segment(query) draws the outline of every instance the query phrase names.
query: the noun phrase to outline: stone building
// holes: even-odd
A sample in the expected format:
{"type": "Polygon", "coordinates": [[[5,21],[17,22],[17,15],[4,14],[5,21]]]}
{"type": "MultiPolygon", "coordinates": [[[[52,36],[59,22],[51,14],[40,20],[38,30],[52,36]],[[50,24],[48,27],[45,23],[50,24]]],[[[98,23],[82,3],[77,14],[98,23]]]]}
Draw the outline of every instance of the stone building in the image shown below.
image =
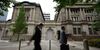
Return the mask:
{"type": "Polygon", "coordinates": [[[48,35],[47,32],[50,31],[51,31],[51,35],[54,35],[51,37],[54,37],[50,39],[55,40],[56,40],[57,37],[56,32],[58,30],[56,26],[58,25],[59,27],[58,27],[60,31],[60,25],[60,24],[55,23],[54,19],[53,21],[48,21],[50,20],[46,21],[45,20],[40,4],[30,2],[26,1],[23,2],[19,2],[14,4],[13,8],[13,12],[11,22],[9,23],[7,23],[7,27],[5,27],[9,30],[7,34],[5,35],[7,36],[2,39],[10,39],[10,38],[13,34],[12,30],[11,32],[10,29],[15,22],[16,19],[19,13],[20,7],[21,9],[20,4],[23,4],[25,9],[25,14],[26,12],[25,16],[27,21],[28,26],[27,27],[27,32],[22,35],[21,36],[22,39],[26,39],[25,40],[30,38],[34,33],[34,29],[37,24],[42,23],[44,24],[44,26],[42,30],[42,39],[46,39],[45,40],[47,39],[48,41],[47,36],[48,35]]]}
{"type": "Polygon", "coordinates": [[[71,6],[66,6],[65,8],[61,9],[60,13],[56,14],[56,17],[55,18],[56,22],[62,23],[60,24],[66,27],[66,33],[67,31],[69,35],[70,34],[74,37],[72,38],[76,38],[76,40],[79,39],[80,36],[80,38],[85,35],[89,37],[87,38],[94,37],[100,37],[100,34],[93,30],[92,25],[93,22],[97,16],[95,9],[94,10],[93,5],[95,5],[95,2],[91,2],[87,3],[83,2],[77,2],[75,5],[71,6]]]}
{"type": "MultiPolygon", "coordinates": [[[[6,37],[9,37],[8,40],[13,34],[12,30],[11,32],[10,29],[15,22],[16,19],[19,13],[20,8],[21,8],[20,4],[23,4],[25,9],[25,16],[27,21],[27,25],[28,24],[26,33],[24,33],[21,37],[25,39],[26,39],[32,35],[34,31],[35,26],[40,23],[43,23],[45,21],[42,10],[40,4],[33,3],[25,1],[23,2],[19,2],[14,4],[13,8],[13,12],[11,22],[7,24],[7,28],[9,29],[8,33],[6,37]]],[[[5,38],[3,39],[8,39],[6,38],[5,38]]]]}
{"type": "Polygon", "coordinates": [[[13,34],[10,30],[10,29],[14,23],[19,13],[20,6],[19,5],[19,4],[23,4],[25,9],[25,14],[26,12],[25,16],[27,20],[28,27],[27,28],[27,32],[20,37],[24,39],[29,39],[32,35],[34,33],[34,29],[37,24],[42,23],[44,24],[44,26],[42,30],[42,39],[48,40],[52,39],[50,40],[57,40],[57,30],[60,30],[61,28],[61,26],[65,26],[67,34],[70,34],[71,35],[70,39],[78,40],[82,40],[81,39],[86,37],[89,38],[93,38],[97,37],[96,38],[100,37],[100,34],[98,33],[95,32],[97,31],[94,31],[91,25],[92,25],[93,21],[97,15],[94,8],[92,6],[96,3],[82,3],[84,2],[80,3],[76,3],[75,5],[71,6],[66,6],[66,8],[61,9],[60,13],[55,15],[55,19],[53,20],[48,20],[46,21],[45,19],[40,5],[36,3],[33,3],[25,1],[23,2],[19,2],[14,5],[13,13],[12,17],[11,22],[7,23],[7,27],[6,27],[8,31],[7,35],[6,33],[6,38],[3,39],[9,39],[9,36],[10,38],[13,34]]]}

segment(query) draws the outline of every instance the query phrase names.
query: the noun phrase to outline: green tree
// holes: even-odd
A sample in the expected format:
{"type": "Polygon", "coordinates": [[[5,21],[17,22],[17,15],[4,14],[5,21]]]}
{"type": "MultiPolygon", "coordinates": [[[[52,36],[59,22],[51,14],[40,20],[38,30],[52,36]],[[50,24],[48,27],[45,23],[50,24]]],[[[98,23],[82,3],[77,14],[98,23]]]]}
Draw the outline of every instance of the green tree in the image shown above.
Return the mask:
{"type": "Polygon", "coordinates": [[[13,32],[14,34],[18,34],[17,39],[18,41],[20,37],[20,35],[24,33],[27,27],[27,25],[25,17],[25,10],[23,4],[22,7],[20,9],[19,15],[16,20],[13,26],[13,32]]]}
{"type": "MultiPolygon", "coordinates": [[[[52,0],[57,3],[56,10],[59,14],[59,11],[63,8],[65,8],[68,4],[68,6],[72,6],[73,5],[79,1],[79,2],[83,2],[83,0],[52,0]]],[[[94,2],[96,2],[96,0],[86,0],[85,3],[88,3],[89,1],[94,2]]]]}
{"type": "Polygon", "coordinates": [[[66,7],[67,5],[71,5],[70,6],[75,4],[78,0],[55,0],[53,1],[57,3],[56,9],[56,13],[57,11],[59,13],[61,9],[66,7]]]}
{"type": "Polygon", "coordinates": [[[93,26],[94,30],[99,31],[100,31],[100,0],[99,0],[95,6],[94,6],[96,10],[97,14],[97,16],[94,21],[93,26]]]}
{"type": "Polygon", "coordinates": [[[3,16],[4,15],[4,11],[8,11],[8,7],[9,8],[11,3],[15,3],[15,0],[0,0],[0,15],[3,16]]]}

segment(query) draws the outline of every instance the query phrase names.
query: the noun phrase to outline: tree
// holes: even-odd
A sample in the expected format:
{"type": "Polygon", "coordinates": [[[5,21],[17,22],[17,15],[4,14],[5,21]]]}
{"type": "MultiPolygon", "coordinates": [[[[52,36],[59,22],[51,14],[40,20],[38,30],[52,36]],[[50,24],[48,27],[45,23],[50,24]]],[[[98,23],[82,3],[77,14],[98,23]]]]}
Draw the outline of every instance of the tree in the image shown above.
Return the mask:
{"type": "Polygon", "coordinates": [[[3,16],[4,15],[4,11],[8,11],[8,9],[10,6],[10,4],[15,2],[15,0],[0,0],[0,15],[3,16]]]}
{"type": "Polygon", "coordinates": [[[97,14],[97,16],[94,21],[93,26],[94,30],[99,31],[100,31],[100,0],[99,0],[95,6],[94,6],[96,10],[97,14]]]}
{"type": "Polygon", "coordinates": [[[22,7],[20,9],[19,15],[16,20],[13,26],[13,32],[14,34],[18,34],[17,40],[19,40],[20,36],[20,34],[24,33],[25,29],[26,31],[27,26],[25,16],[25,10],[23,4],[22,7]]]}
{"type": "MultiPolygon", "coordinates": [[[[83,0],[52,0],[57,3],[56,10],[59,14],[59,11],[63,8],[65,8],[68,4],[68,6],[72,6],[73,5],[79,1],[79,2],[83,2],[83,0]]],[[[96,0],[87,0],[84,2],[88,3],[89,1],[94,2],[96,2],[96,0]]]]}
{"type": "Polygon", "coordinates": [[[75,4],[78,0],[55,0],[53,1],[57,3],[56,9],[56,13],[57,11],[59,13],[61,9],[66,7],[67,5],[71,5],[70,6],[75,4]]]}

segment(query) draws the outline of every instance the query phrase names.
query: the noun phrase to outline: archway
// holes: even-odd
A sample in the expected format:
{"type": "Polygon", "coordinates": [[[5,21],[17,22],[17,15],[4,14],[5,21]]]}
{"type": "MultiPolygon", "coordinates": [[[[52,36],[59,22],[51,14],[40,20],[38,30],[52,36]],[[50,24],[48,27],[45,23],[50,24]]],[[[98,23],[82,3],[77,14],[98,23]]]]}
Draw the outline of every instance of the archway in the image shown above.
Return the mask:
{"type": "Polygon", "coordinates": [[[46,32],[46,38],[45,36],[46,40],[55,40],[55,36],[54,31],[51,27],[49,27],[46,32]]]}

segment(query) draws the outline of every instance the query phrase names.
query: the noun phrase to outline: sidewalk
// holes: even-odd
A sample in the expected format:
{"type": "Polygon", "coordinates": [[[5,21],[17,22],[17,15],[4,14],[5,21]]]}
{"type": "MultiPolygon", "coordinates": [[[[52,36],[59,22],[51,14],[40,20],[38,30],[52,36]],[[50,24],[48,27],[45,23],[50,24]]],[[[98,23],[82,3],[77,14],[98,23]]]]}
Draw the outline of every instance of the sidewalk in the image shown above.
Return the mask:
{"type": "MultiPolygon", "coordinates": [[[[81,41],[69,41],[69,43],[68,41],[69,45],[75,48],[79,48],[79,49],[83,50],[83,42],[81,41]]],[[[100,50],[100,48],[93,47],[89,47],[90,50],[100,50]]]]}
{"type": "MultiPolygon", "coordinates": [[[[4,42],[6,41],[2,42],[4,41],[0,42],[0,50],[18,50],[19,43],[17,42],[4,42]],[[4,44],[3,45],[3,43],[4,43],[4,44]]],[[[84,42],[74,41],[68,41],[68,43],[70,46],[70,50],[83,50],[83,44],[82,43],[84,42]]],[[[29,47],[28,45],[27,47],[27,41],[22,41],[21,48],[21,50],[32,50],[34,47],[34,43],[33,45],[34,40],[29,47]]],[[[51,50],[60,50],[60,43],[57,41],[53,41],[55,40],[51,41],[51,50]]],[[[42,40],[41,42],[41,46],[42,50],[49,50],[49,41],[45,40],[42,40]]],[[[90,47],[90,50],[100,50],[100,48],[98,48],[90,47]]]]}

